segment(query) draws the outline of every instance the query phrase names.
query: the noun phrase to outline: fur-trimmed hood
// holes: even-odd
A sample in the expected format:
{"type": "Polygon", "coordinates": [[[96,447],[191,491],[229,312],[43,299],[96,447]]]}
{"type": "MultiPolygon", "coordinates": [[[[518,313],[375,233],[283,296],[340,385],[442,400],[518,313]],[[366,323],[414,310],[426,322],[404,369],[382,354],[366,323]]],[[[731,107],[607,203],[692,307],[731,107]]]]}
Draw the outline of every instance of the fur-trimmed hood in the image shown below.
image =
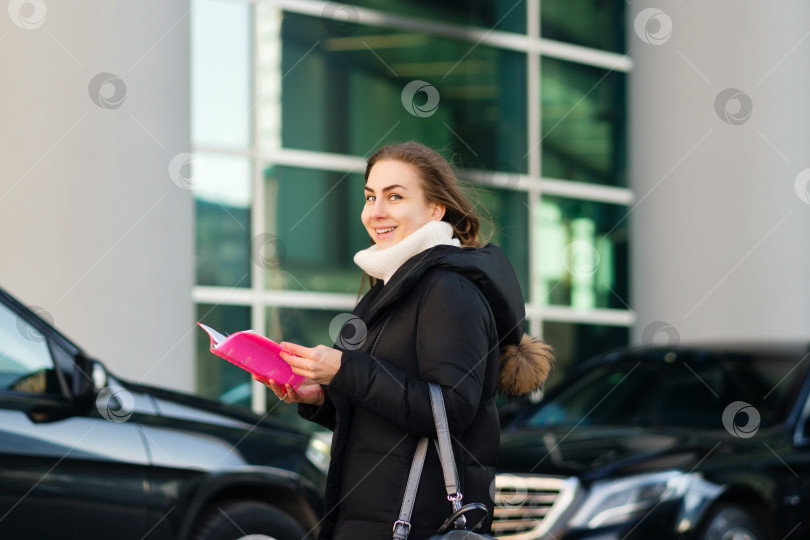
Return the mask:
{"type": "Polygon", "coordinates": [[[428,271],[434,268],[450,269],[463,275],[477,286],[487,299],[495,319],[498,334],[500,353],[499,390],[509,395],[515,396],[528,393],[540,387],[547,378],[554,364],[553,348],[545,341],[523,333],[525,322],[525,304],[519,283],[510,262],[501,248],[490,244],[482,248],[464,248],[442,245],[431,248],[402,265],[389,280],[386,293],[376,300],[371,310],[378,313],[405,293],[428,271]]]}
{"type": "Polygon", "coordinates": [[[540,387],[546,380],[553,366],[555,358],[552,347],[544,341],[523,333],[519,345],[508,345],[502,350],[499,361],[499,389],[509,395],[515,396],[528,393],[540,387]]]}

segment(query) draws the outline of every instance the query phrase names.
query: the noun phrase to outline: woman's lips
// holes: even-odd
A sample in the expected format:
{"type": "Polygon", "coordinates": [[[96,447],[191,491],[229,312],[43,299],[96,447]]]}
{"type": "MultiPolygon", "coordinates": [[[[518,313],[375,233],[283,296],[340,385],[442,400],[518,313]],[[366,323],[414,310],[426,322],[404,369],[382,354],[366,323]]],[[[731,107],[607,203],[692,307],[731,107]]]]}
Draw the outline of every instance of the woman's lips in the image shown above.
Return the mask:
{"type": "Polygon", "coordinates": [[[396,228],[396,226],[393,227],[375,228],[375,232],[378,239],[384,239],[392,235],[396,228]]]}

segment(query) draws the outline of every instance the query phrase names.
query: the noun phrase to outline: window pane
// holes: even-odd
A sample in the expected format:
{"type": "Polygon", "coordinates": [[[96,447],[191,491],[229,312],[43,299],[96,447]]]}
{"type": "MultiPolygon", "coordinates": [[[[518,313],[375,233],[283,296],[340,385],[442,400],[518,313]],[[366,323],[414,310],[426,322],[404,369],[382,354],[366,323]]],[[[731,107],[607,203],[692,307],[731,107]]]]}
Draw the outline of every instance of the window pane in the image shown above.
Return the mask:
{"type": "Polygon", "coordinates": [[[244,157],[212,154],[198,154],[193,157],[193,172],[192,187],[195,203],[196,268],[198,285],[245,287],[250,287],[250,182],[250,161],[244,157]]]}
{"type": "Polygon", "coordinates": [[[61,394],[60,386],[46,338],[33,327],[6,306],[0,304],[0,392],[18,392],[32,394],[61,394]]]}
{"type": "Polygon", "coordinates": [[[596,0],[541,0],[541,37],[609,51],[622,52],[626,51],[624,18],[626,5],[624,2],[596,0]]]}
{"type": "MultiPolygon", "coordinates": [[[[370,240],[360,220],[363,204],[363,175],[275,166],[265,169],[266,191],[269,205],[275,209],[268,213],[267,238],[269,259],[266,263],[267,288],[350,293],[355,294],[359,291],[362,272],[353,261],[354,254],[370,246],[370,240]],[[280,253],[276,243],[282,244],[280,253]]],[[[528,297],[528,254],[525,248],[528,214],[526,193],[463,183],[465,191],[481,217],[483,239],[502,247],[513,264],[525,297],[528,297]]]]}
{"type": "Polygon", "coordinates": [[[529,256],[527,248],[528,218],[527,193],[512,190],[468,185],[465,191],[473,204],[481,219],[481,235],[485,244],[491,242],[503,248],[517,275],[525,300],[529,300],[529,280],[528,276],[529,256]]]}
{"type": "MultiPolygon", "coordinates": [[[[391,13],[461,25],[491,28],[501,31],[524,33],[526,29],[526,2],[519,0],[476,0],[436,2],[432,0],[356,0],[351,3],[391,13]]],[[[350,9],[343,8],[335,14],[347,19],[354,16],[350,9]]],[[[335,25],[335,32],[344,32],[345,25],[335,25]]]]}
{"type": "Polygon", "coordinates": [[[629,341],[629,328],[614,326],[582,324],[576,324],[545,321],[543,325],[543,338],[554,348],[557,360],[546,384],[546,389],[553,387],[575,366],[589,359],[610,349],[627,345],[629,341]]]}
{"type": "Polygon", "coordinates": [[[542,174],[547,177],[582,181],[607,185],[626,186],[626,115],[625,94],[626,74],[619,72],[609,72],[603,69],[544,57],[541,61],[542,153],[542,174]]]}
{"type": "MultiPolygon", "coordinates": [[[[367,155],[384,143],[414,139],[458,157],[458,166],[499,171],[503,163],[520,172],[526,172],[526,63],[524,54],[481,46],[472,48],[470,43],[432,37],[424,33],[397,31],[365,26],[352,27],[351,35],[336,37],[329,33],[321,19],[285,13],[282,20],[281,99],[281,138],[283,147],[355,155],[367,155]]],[[[272,147],[274,138],[270,137],[261,144],[272,147]]]]}
{"type": "Polygon", "coordinates": [[[539,272],[537,288],[541,302],[545,304],[571,306],[578,309],[611,308],[628,310],[628,263],[626,217],[627,208],[623,206],[568,199],[548,196],[542,199],[539,210],[533,213],[536,243],[535,250],[539,272]]]}
{"type": "MultiPolygon", "coordinates": [[[[197,384],[197,393],[203,396],[220,400],[226,403],[251,407],[251,377],[249,373],[210,352],[210,339],[206,332],[199,329],[195,332],[196,338],[197,384]]],[[[250,308],[246,306],[238,306],[197,304],[197,320],[226,335],[251,328],[250,308]]]]}
{"type": "MultiPolygon", "coordinates": [[[[343,312],[330,310],[317,310],[269,307],[266,312],[268,325],[267,336],[276,341],[287,341],[309,347],[314,347],[321,344],[330,347],[334,346],[334,341],[330,336],[330,323],[343,312]]],[[[323,430],[320,426],[302,419],[297,415],[297,407],[279,403],[273,392],[267,389],[267,397],[268,409],[273,417],[277,418],[308,431],[323,430]]]]}
{"type": "Polygon", "coordinates": [[[195,144],[214,144],[232,147],[243,147],[250,144],[250,118],[252,77],[251,72],[252,67],[251,38],[252,34],[251,9],[248,3],[217,0],[193,0],[191,14],[191,51],[192,139],[195,144]]]}
{"type": "Polygon", "coordinates": [[[289,167],[269,166],[264,170],[268,210],[267,215],[266,238],[257,246],[265,272],[267,289],[280,289],[358,293],[363,272],[353,262],[354,253],[370,246],[370,240],[360,218],[364,203],[364,177],[360,174],[350,174],[289,167]]]}

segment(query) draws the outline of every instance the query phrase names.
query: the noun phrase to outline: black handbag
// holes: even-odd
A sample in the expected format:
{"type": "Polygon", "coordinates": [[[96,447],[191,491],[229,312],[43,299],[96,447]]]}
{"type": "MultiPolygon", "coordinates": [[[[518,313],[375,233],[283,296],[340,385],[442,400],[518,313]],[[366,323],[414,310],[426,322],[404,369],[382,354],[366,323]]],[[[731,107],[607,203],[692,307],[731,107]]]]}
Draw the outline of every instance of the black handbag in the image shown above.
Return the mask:
{"type": "MultiPolygon", "coordinates": [[[[496,540],[492,537],[475,531],[488,517],[488,508],[482,503],[473,503],[462,506],[462,495],[458,490],[458,480],[442,393],[438,385],[429,382],[431,405],[437,432],[437,445],[444,476],[448,499],[452,505],[452,513],[430,540],[496,540]],[[482,516],[472,530],[467,530],[466,513],[483,512],[482,516]]],[[[428,447],[429,438],[423,437],[418,443],[403,499],[399,516],[393,527],[393,540],[406,540],[411,529],[410,519],[423,466],[428,447]]]]}

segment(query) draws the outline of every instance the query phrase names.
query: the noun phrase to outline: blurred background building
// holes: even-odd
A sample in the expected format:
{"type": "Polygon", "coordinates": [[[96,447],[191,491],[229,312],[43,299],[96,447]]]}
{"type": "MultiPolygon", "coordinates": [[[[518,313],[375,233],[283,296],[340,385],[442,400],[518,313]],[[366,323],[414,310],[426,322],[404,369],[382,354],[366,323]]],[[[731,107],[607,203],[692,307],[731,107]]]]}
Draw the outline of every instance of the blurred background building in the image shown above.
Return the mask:
{"type": "MultiPolygon", "coordinates": [[[[586,16],[568,17],[575,5],[556,2],[528,3],[510,0],[478,2],[406,2],[371,0],[350,5],[318,2],[251,3],[201,0],[192,2],[192,123],[197,271],[194,293],[198,317],[227,331],[259,327],[272,336],[306,344],[330,343],[330,321],[356,303],[361,276],[351,257],[370,243],[359,218],[363,205],[363,158],[385,143],[415,139],[443,151],[471,182],[468,192],[491,222],[486,233],[506,250],[517,271],[529,312],[528,329],[555,344],[564,365],[626,341],[633,318],[626,306],[628,283],[627,223],[623,219],[633,195],[627,187],[626,114],[626,74],[632,63],[624,54],[624,3],[579,2],[586,16]],[[435,88],[410,95],[404,88],[414,80],[435,88]]],[[[209,358],[204,334],[197,334],[198,391],[211,395],[246,400],[245,375],[209,358]]]]}
{"type": "Polygon", "coordinates": [[[574,364],[614,346],[658,341],[807,337],[810,214],[797,175],[810,165],[810,108],[801,94],[808,81],[810,10],[801,2],[736,10],[734,24],[725,25],[723,8],[681,4],[664,13],[647,2],[584,0],[358,1],[343,3],[308,0],[192,0],[188,2],[105,3],[87,0],[69,6],[28,2],[0,28],[5,77],[0,82],[7,139],[0,150],[5,166],[0,202],[4,239],[0,286],[40,308],[69,335],[122,376],[265,409],[267,392],[242,372],[210,354],[205,334],[192,324],[198,319],[226,333],[253,327],[271,337],[308,345],[331,344],[329,324],[357,302],[361,274],[351,257],[370,243],[360,222],[364,159],[385,143],[415,139],[436,148],[453,161],[487,223],[484,231],[511,257],[526,298],[527,330],[551,342],[561,359],[550,385],[574,364]]]}

